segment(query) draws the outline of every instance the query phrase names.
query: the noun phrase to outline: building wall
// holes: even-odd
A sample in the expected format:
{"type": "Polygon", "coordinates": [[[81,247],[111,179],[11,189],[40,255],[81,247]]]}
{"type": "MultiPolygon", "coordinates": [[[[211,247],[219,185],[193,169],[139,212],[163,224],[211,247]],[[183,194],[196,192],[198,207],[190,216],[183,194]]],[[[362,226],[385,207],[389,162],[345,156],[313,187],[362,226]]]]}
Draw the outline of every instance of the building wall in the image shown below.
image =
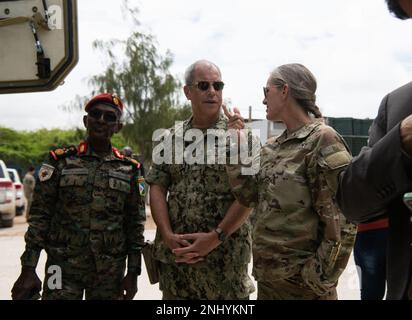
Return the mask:
{"type": "MultiPolygon", "coordinates": [[[[364,145],[366,147],[369,136],[369,129],[373,121],[372,119],[356,119],[347,117],[343,118],[325,117],[325,123],[332,127],[343,137],[352,153],[353,156],[358,155],[364,145]]],[[[257,134],[260,134],[260,138],[262,145],[266,143],[267,139],[271,137],[280,135],[285,129],[285,125],[281,122],[276,122],[256,119],[246,124],[251,128],[257,130],[257,134]]]]}
{"type": "Polygon", "coordinates": [[[327,124],[335,129],[343,137],[351,151],[353,156],[358,155],[363,147],[367,145],[369,136],[369,129],[373,121],[372,119],[366,119],[344,118],[339,118],[327,117],[325,119],[327,124]]]}

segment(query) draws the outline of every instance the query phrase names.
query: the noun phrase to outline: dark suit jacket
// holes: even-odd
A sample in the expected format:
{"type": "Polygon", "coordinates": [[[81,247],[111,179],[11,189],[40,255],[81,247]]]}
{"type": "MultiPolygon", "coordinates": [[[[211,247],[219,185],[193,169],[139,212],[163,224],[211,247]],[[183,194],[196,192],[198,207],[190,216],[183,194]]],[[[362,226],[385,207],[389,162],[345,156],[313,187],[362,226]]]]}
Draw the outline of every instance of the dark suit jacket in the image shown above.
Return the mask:
{"type": "Polygon", "coordinates": [[[354,159],[341,176],[337,196],[337,200],[345,216],[350,220],[357,223],[365,221],[383,214],[387,214],[389,218],[389,231],[387,269],[388,283],[387,299],[401,299],[405,297],[411,276],[412,250],[412,224],[410,220],[410,213],[402,201],[404,193],[412,191],[412,158],[408,157],[401,149],[400,134],[400,122],[406,117],[412,113],[412,81],[387,95],[382,101],[378,114],[371,127],[370,134],[369,147],[365,147],[359,156],[354,159]]]}

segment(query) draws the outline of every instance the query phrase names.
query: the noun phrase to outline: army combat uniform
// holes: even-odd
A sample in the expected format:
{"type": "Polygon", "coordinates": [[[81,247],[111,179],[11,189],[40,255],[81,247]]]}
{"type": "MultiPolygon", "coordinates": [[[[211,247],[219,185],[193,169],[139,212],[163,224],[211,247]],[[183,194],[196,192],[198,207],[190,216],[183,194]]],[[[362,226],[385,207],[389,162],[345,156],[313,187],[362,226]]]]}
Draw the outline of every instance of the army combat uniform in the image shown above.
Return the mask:
{"type": "MultiPolygon", "coordinates": [[[[240,228],[206,256],[205,260],[192,265],[175,263],[175,257],[171,251],[164,243],[158,231],[155,240],[155,258],[160,261],[160,268],[159,283],[164,299],[243,299],[248,298],[250,293],[254,291],[254,286],[248,275],[247,269],[251,256],[251,226],[248,220],[240,228]]],[[[182,164],[154,164],[151,169],[146,179],[148,183],[162,186],[168,190],[168,213],[173,232],[177,234],[208,232],[215,229],[222,220],[235,199],[232,195],[224,164],[194,164],[190,165],[185,162],[182,164]]],[[[192,128],[192,118],[184,122],[176,131],[172,130],[173,140],[178,133],[182,138],[188,130],[192,128]]],[[[227,121],[221,116],[214,126],[208,129],[220,129],[227,130],[227,121]]],[[[204,137],[206,133],[203,129],[204,137]]]]}
{"type": "Polygon", "coordinates": [[[26,249],[21,258],[22,265],[36,267],[41,249],[47,251],[46,278],[43,284],[43,299],[82,299],[84,289],[86,299],[117,299],[121,297],[121,286],[127,261],[128,271],[140,274],[141,256],[141,249],[144,243],[143,235],[145,218],[145,210],[143,200],[143,181],[140,164],[134,160],[125,158],[114,148],[110,154],[102,158],[93,152],[85,141],[76,148],[60,149],[50,152],[50,156],[40,169],[38,182],[36,186],[31,214],[29,220],[29,228],[25,236],[26,249]],[[62,289],[50,288],[48,282],[51,275],[47,272],[50,266],[59,266],[62,272],[62,289]]]}
{"type": "Polygon", "coordinates": [[[279,137],[270,138],[262,149],[260,155],[260,170],[256,176],[240,176],[240,166],[228,166],[229,175],[234,185],[234,194],[242,204],[256,208],[252,217],[253,225],[253,274],[258,283],[258,299],[336,299],[336,287],[338,279],[346,266],[352,249],[355,237],[355,226],[346,221],[337,206],[335,199],[339,174],[350,161],[351,157],[341,137],[331,128],[323,124],[322,120],[317,120],[290,134],[285,130],[279,137]]]}

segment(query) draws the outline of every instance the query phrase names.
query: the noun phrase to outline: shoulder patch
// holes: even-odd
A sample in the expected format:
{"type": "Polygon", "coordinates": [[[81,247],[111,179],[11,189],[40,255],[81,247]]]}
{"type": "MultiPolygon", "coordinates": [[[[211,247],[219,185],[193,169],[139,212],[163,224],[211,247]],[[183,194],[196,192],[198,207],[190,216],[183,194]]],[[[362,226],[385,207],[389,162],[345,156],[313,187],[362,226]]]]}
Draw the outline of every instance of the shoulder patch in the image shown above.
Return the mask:
{"type": "Polygon", "coordinates": [[[43,164],[39,171],[39,180],[42,182],[49,180],[52,176],[55,169],[53,166],[47,164],[43,164]]]}
{"type": "Polygon", "coordinates": [[[323,159],[328,168],[332,169],[337,169],[342,167],[348,165],[351,160],[351,156],[349,154],[346,150],[336,152],[332,153],[329,154],[325,157],[323,159]]]}
{"type": "Polygon", "coordinates": [[[121,160],[123,160],[125,158],[116,148],[112,147],[112,150],[115,157],[121,160]]]}
{"type": "Polygon", "coordinates": [[[56,156],[61,156],[66,152],[64,150],[59,148],[60,149],[56,149],[54,152],[56,156]]]}
{"type": "Polygon", "coordinates": [[[68,146],[70,147],[63,148],[59,148],[50,151],[50,154],[53,159],[57,161],[64,158],[77,154],[77,148],[74,146],[68,146]]]}
{"type": "Polygon", "coordinates": [[[145,180],[143,176],[138,176],[137,179],[138,187],[140,196],[144,197],[146,193],[145,186],[145,180]]]}
{"type": "Polygon", "coordinates": [[[51,157],[56,161],[60,160],[59,159],[59,158],[52,149],[50,152],[49,151],[51,157]]]}

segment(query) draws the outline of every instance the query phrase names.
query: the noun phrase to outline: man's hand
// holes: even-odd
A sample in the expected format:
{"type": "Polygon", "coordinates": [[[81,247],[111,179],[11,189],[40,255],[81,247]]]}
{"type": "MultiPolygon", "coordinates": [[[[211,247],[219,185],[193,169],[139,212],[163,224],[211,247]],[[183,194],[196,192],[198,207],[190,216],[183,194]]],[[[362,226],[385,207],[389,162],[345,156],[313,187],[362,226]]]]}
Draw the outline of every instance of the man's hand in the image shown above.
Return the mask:
{"type": "Polygon", "coordinates": [[[11,291],[13,300],[26,300],[30,299],[41,291],[42,282],[38,277],[35,271],[35,267],[23,267],[21,273],[19,277],[15,283],[11,291]]]}
{"type": "Polygon", "coordinates": [[[171,233],[166,236],[163,237],[163,240],[169,249],[172,250],[179,248],[186,247],[192,245],[185,239],[181,238],[181,236],[177,234],[171,233]]]}
{"type": "Polygon", "coordinates": [[[239,109],[235,107],[234,110],[234,112],[229,112],[226,106],[227,105],[222,105],[222,106],[224,113],[228,119],[228,129],[236,129],[238,130],[243,129],[245,128],[244,119],[241,115],[239,109]]]}
{"type": "Polygon", "coordinates": [[[184,248],[173,249],[173,252],[176,256],[176,263],[182,263],[193,264],[203,260],[205,256],[209,254],[213,250],[220,244],[216,231],[212,231],[208,233],[200,233],[186,234],[180,235],[180,238],[186,240],[191,240],[194,242],[192,244],[184,248]]]}
{"type": "Polygon", "coordinates": [[[403,150],[411,156],[412,156],[412,115],[410,115],[401,122],[400,129],[400,134],[401,142],[403,150]]]}
{"type": "Polygon", "coordinates": [[[122,282],[121,292],[124,300],[132,300],[138,291],[137,284],[138,275],[133,273],[128,272],[122,282]]]}
{"type": "Polygon", "coordinates": [[[236,130],[238,139],[237,144],[238,142],[238,146],[240,146],[241,141],[245,141],[246,137],[244,132],[245,131],[241,130],[245,128],[244,119],[241,115],[239,109],[235,107],[233,113],[229,111],[225,105],[222,105],[222,106],[224,113],[228,119],[228,130],[236,130]]]}

